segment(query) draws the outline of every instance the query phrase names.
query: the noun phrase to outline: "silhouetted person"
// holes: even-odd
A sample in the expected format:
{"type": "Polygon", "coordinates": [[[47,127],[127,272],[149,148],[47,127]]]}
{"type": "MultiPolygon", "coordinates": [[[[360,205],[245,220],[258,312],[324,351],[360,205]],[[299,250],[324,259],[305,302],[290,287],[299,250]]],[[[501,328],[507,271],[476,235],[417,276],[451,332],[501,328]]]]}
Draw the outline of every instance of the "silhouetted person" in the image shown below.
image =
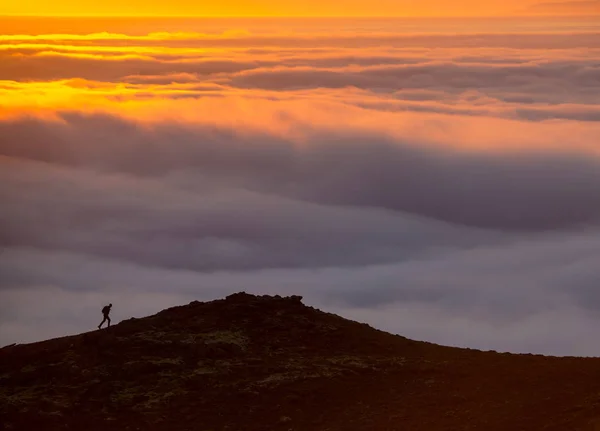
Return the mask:
{"type": "Polygon", "coordinates": [[[107,305],[102,308],[103,319],[99,326],[98,324],[98,329],[100,329],[102,325],[103,325],[105,321],[108,321],[108,323],[107,327],[110,327],[111,321],[109,314],[111,310],[112,306],[112,304],[107,305]]]}

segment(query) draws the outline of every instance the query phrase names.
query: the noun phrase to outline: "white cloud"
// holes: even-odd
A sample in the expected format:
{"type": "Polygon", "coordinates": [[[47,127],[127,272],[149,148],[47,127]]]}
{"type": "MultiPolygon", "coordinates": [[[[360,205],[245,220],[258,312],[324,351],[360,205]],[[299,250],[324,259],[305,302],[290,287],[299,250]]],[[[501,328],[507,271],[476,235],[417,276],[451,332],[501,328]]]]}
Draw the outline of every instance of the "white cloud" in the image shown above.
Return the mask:
{"type": "Polygon", "coordinates": [[[191,301],[214,299],[236,291],[304,295],[307,302],[409,337],[447,344],[502,350],[559,354],[600,354],[595,333],[599,318],[600,199],[598,39],[596,34],[531,34],[523,35],[418,35],[382,34],[349,40],[347,35],[266,35],[124,38],[79,40],[84,56],[75,56],[65,40],[53,40],[54,47],[19,47],[2,50],[0,100],[20,108],[20,112],[0,111],[0,247],[0,344],[35,340],[96,328],[102,304],[113,302],[115,321],[191,301]],[[122,50],[132,43],[142,52],[124,59],[122,50]],[[201,47],[224,50],[207,57],[201,47]],[[64,96],[70,110],[53,104],[64,96]],[[166,54],[163,46],[182,48],[166,54]],[[317,40],[324,48],[312,49],[317,40]]]}

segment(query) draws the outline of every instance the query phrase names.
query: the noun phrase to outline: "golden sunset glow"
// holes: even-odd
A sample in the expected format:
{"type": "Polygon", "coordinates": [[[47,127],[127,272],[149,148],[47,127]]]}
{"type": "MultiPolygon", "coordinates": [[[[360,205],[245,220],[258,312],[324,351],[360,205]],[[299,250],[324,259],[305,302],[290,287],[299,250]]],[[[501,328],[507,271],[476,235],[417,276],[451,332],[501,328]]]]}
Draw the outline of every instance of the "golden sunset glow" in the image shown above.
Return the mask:
{"type": "MultiPolygon", "coordinates": [[[[439,110],[442,105],[434,100],[396,100],[361,89],[361,78],[356,81],[347,77],[392,74],[405,74],[419,79],[420,69],[438,64],[454,64],[464,55],[474,56],[474,66],[487,68],[491,71],[522,59],[524,46],[530,58],[580,61],[589,55],[590,50],[581,46],[582,40],[596,40],[593,28],[571,34],[580,25],[559,21],[542,22],[523,28],[520,21],[400,21],[365,21],[364,25],[373,29],[361,33],[359,37],[347,31],[348,21],[333,21],[322,28],[322,21],[278,23],[274,21],[238,21],[232,26],[223,26],[223,21],[164,21],[165,26],[151,20],[101,20],[89,19],[91,28],[102,24],[105,30],[75,33],[39,32],[24,33],[23,26],[13,33],[0,34],[0,102],[4,116],[16,112],[80,109],[113,109],[130,114],[147,106],[168,106],[195,101],[206,106],[204,98],[225,98],[267,100],[301,99],[322,103],[385,104],[391,109],[439,110]],[[332,83],[334,87],[309,90],[311,86],[320,87],[328,75],[347,84],[332,83]],[[487,56],[502,56],[499,65],[485,64],[487,56]],[[371,56],[389,59],[382,64],[369,60],[371,56]],[[470,34],[477,34],[478,46],[472,46],[470,34]],[[180,25],[181,31],[171,31],[169,27],[180,25]],[[154,26],[154,31],[145,31],[146,26],[154,26]],[[512,35],[525,28],[527,32],[512,35]]],[[[83,25],[88,19],[42,19],[48,28],[63,29],[63,23],[83,25]]],[[[459,98],[450,102],[458,112],[472,110],[469,98],[459,98]]],[[[13,18],[5,22],[24,26],[41,19],[13,18]]],[[[519,105],[505,103],[504,109],[513,109],[519,105]]],[[[392,83],[403,87],[402,81],[392,83]]]]}
{"type": "Polygon", "coordinates": [[[4,1],[0,4],[0,15],[59,16],[188,16],[210,17],[221,16],[239,17],[292,16],[319,17],[327,16],[380,17],[396,16],[400,17],[431,16],[447,17],[476,16],[492,16],[522,14],[586,14],[593,12],[600,13],[600,7],[592,2],[571,1],[509,0],[500,1],[458,0],[453,1],[437,0],[379,0],[367,1],[361,0],[327,1],[309,0],[301,2],[285,2],[270,0],[226,0],[215,2],[188,0],[176,0],[167,2],[155,0],[133,0],[129,1],[109,0],[98,2],[83,2],[76,0],[58,0],[51,2],[43,0],[26,0],[18,2],[4,1]]]}

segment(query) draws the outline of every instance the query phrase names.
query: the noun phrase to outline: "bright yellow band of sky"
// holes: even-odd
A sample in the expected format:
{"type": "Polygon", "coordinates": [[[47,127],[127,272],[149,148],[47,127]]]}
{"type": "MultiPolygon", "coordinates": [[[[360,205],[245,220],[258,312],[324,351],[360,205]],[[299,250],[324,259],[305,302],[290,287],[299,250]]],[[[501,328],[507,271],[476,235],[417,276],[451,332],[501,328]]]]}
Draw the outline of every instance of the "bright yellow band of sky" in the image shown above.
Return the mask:
{"type": "Polygon", "coordinates": [[[600,1],[594,0],[585,1],[503,0],[367,0],[305,0],[298,2],[286,2],[279,0],[222,0],[218,1],[180,0],[105,0],[98,2],[89,2],[78,0],[0,0],[0,15],[55,16],[203,16],[207,17],[222,16],[374,16],[382,17],[400,16],[491,16],[521,14],[581,14],[600,13],[600,1]]]}

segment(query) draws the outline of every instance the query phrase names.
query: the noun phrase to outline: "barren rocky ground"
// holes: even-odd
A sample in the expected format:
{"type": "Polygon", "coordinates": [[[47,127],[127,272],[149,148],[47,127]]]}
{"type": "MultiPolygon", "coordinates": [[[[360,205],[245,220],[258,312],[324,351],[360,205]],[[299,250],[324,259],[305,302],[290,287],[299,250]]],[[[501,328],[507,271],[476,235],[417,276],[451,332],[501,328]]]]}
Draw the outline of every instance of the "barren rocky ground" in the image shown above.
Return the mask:
{"type": "Polygon", "coordinates": [[[175,307],[146,318],[126,320],[108,329],[31,344],[0,348],[0,428],[6,430],[122,430],[207,431],[228,430],[417,431],[466,430],[505,431],[530,430],[581,431],[600,430],[600,359],[566,358],[506,354],[443,347],[395,336],[303,305],[300,297],[255,296],[241,293],[216,301],[175,307]]]}

